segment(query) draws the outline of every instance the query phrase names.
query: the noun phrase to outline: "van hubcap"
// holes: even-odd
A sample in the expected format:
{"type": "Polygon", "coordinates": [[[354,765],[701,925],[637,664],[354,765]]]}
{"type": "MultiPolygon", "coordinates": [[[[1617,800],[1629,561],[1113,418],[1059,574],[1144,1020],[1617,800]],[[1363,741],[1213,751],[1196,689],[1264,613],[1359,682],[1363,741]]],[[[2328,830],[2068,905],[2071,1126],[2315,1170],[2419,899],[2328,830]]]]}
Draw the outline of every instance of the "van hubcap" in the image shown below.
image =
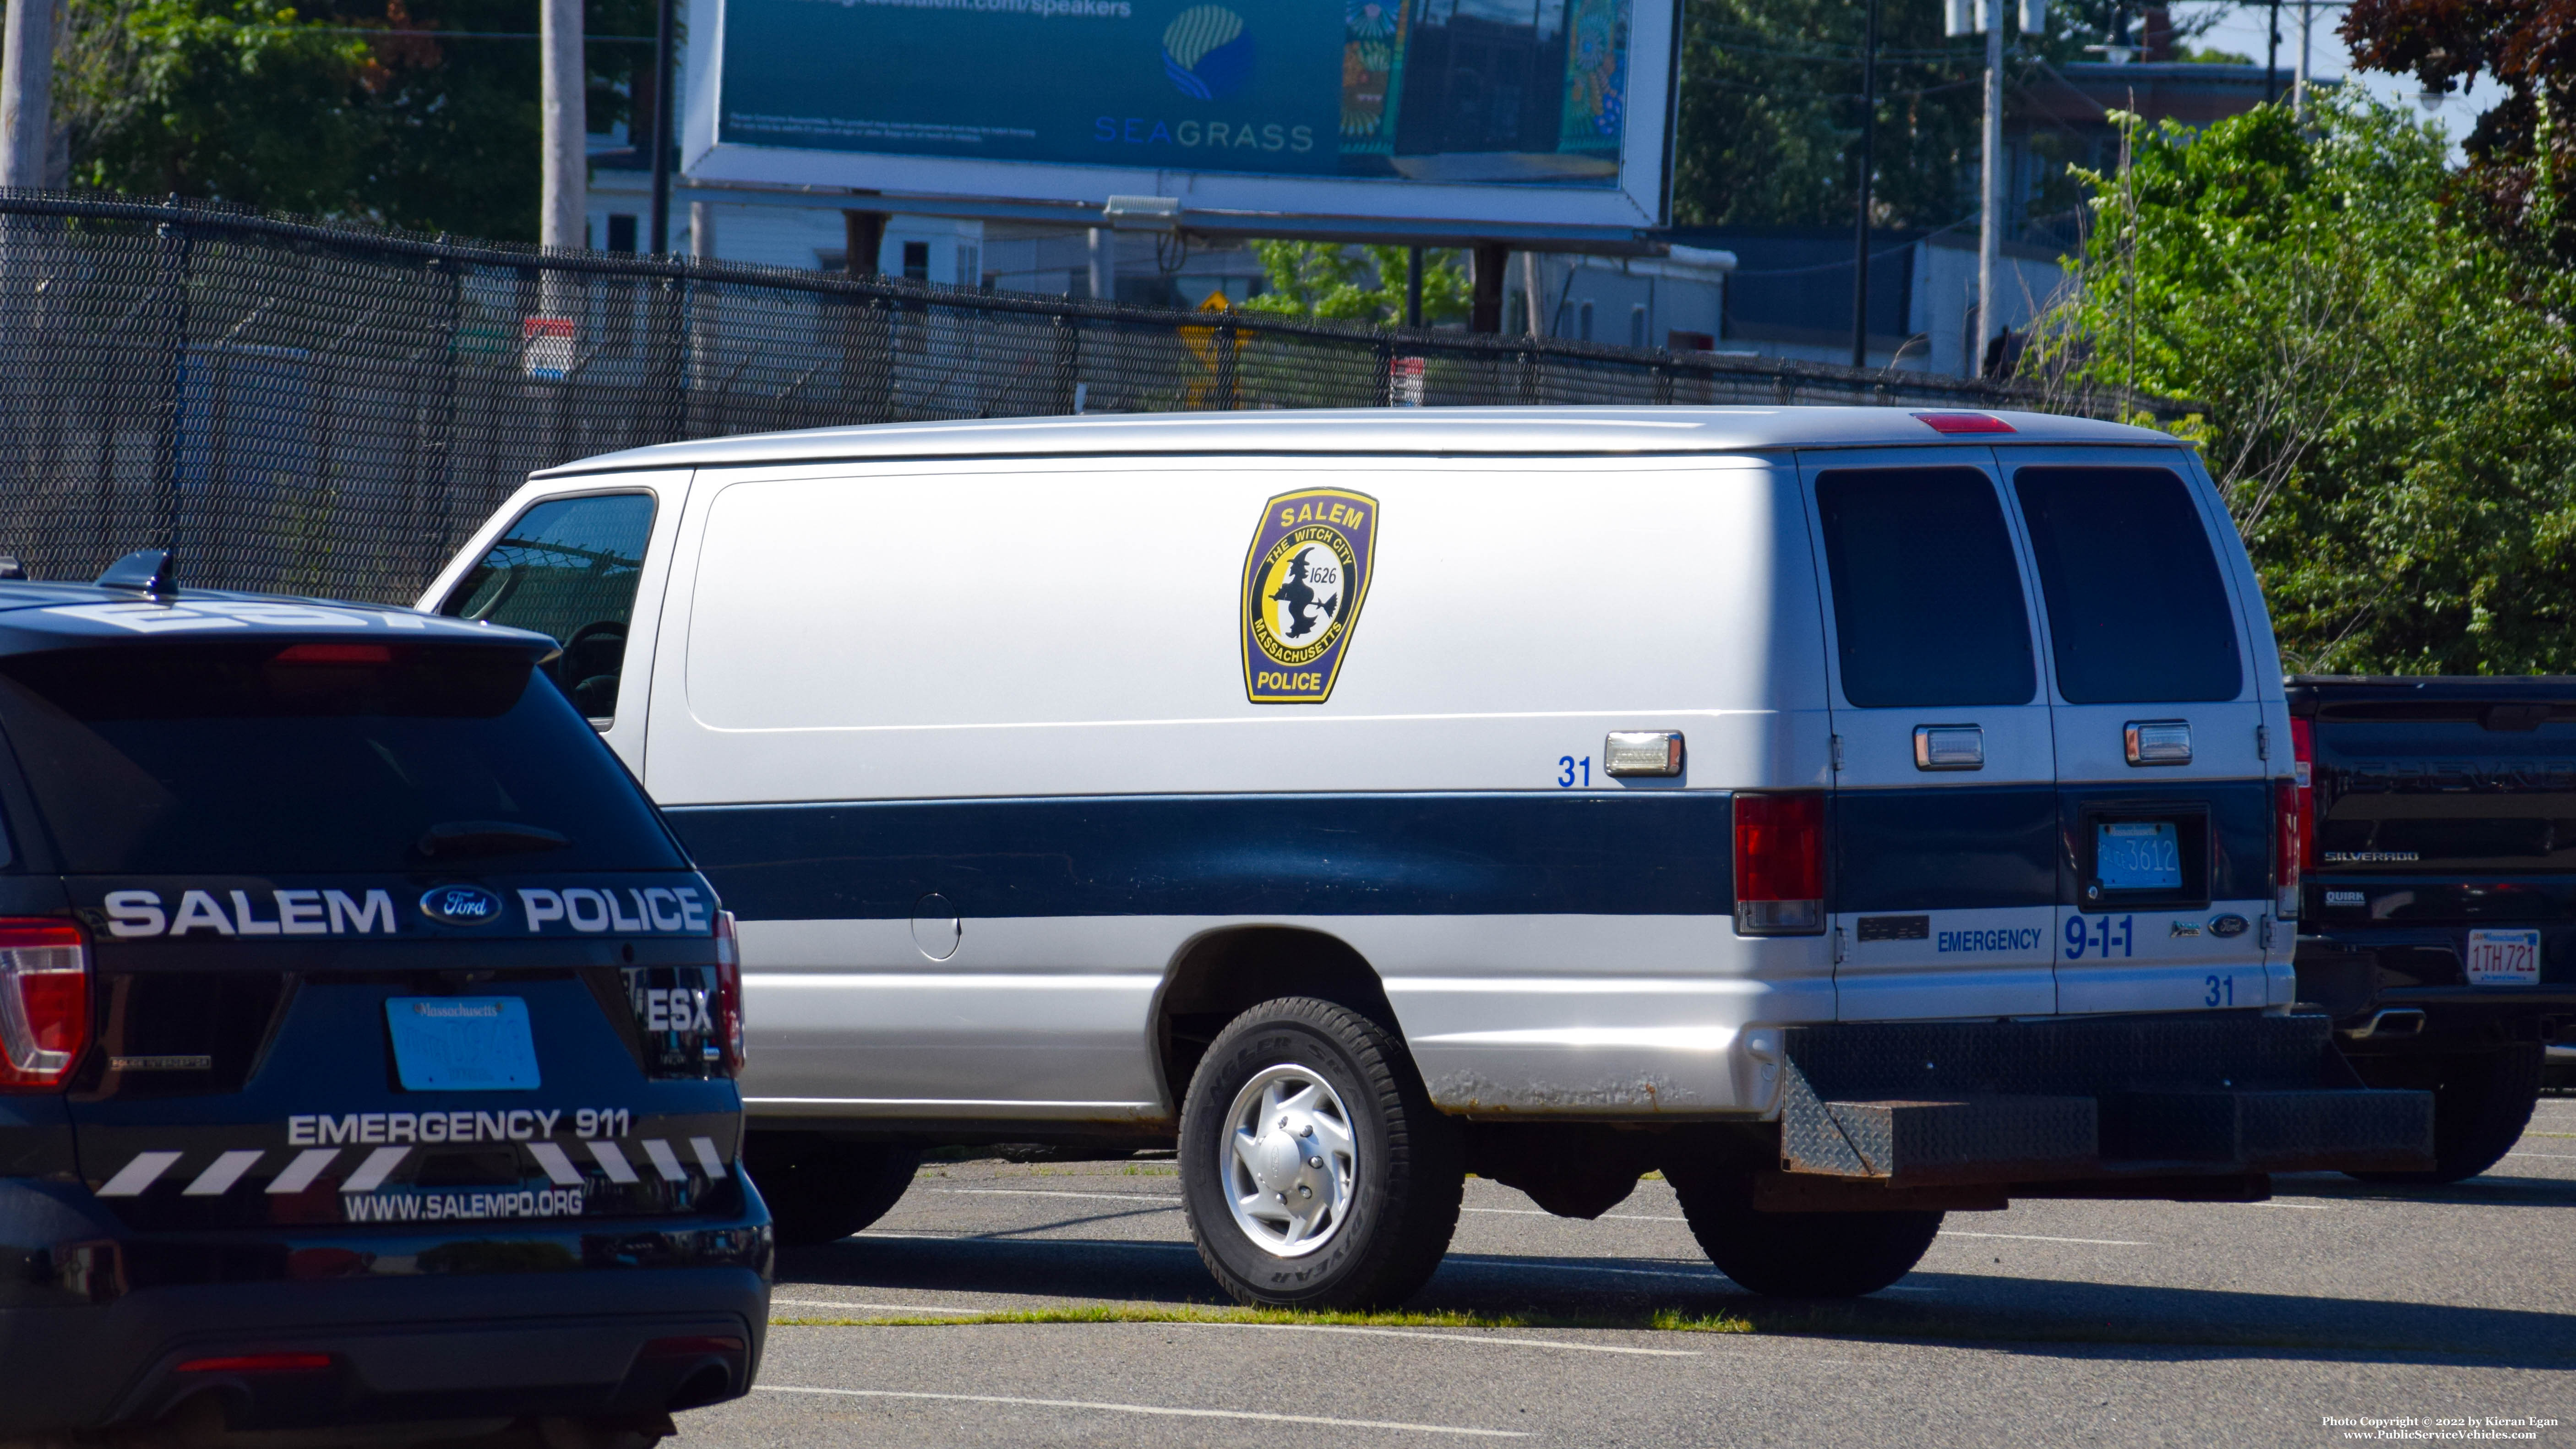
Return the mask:
{"type": "Polygon", "coordinates": [[[1335,1091],[1314,1072],[1299,1066],[1273,1066],[1254,1075],[1239,1092],[1227,1117],[1229,1140],[1223,1169],[1229,1204],[1238,1227],[1259,1249],[1279,1257],[1300,1257],[1320,1249],[1338,1233],[1350,1208],[1357,1167],[1357,1144],[1349,1113],[1335,1091]]]}

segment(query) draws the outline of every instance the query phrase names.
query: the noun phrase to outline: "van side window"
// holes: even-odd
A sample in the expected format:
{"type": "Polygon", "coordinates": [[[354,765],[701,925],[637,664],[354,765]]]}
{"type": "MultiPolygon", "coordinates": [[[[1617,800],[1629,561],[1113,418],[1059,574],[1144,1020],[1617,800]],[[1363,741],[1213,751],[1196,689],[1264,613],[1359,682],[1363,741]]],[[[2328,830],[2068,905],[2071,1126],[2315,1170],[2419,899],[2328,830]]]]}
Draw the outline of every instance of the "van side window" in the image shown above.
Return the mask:
{"type": "Polygon", "coordinates": [[[2037,692],[2036,672],[2018,563],[1991,480],[1973,468],[1834,470],[1819,475],[1816,487],[1833,596],[1844,697],[1860,707],[1935,707],[2028,704],[2037,692]]]}
{"type": "Polygon", "coordinates": [[[2042,582],[2060,694],[2070,703],[2135,703],[2233,700],[2241,693],[2242,671],[2237,624],[2201,517],[2179,475],[2160,468],[2032,467],[2020,470],[2014,479],[2042,582]]]}
{"type": "Polygon", "coordinates": [[[554,637],[564,652],[547,669],[582,712],[596,723],[614,719],[629,622],[654,512],[654,499],[648,494],[616,494],[548,501],[527,509],[466,576],[441,609],[446,615],[535,631],[554,637]]]}

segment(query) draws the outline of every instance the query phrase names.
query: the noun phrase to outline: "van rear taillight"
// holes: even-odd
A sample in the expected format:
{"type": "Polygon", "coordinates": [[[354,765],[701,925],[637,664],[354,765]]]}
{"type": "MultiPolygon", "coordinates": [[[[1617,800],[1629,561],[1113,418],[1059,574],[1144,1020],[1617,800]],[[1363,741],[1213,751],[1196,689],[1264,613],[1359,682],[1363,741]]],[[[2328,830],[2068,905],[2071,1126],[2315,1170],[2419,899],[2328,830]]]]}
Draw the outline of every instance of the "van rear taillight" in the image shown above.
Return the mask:
{"type": "Polygon", "coordinates": [[[1733,800],[1735,925],[1739,935],[1819,934],[1824,929],[1824,798],[1818,791],[1772,794],[1737,794],[1733,800]]]}
{"type": "Polygon", "coordinates": [[[742,1000],[742,979],[734,914],[720,910],[715,917],[717,996],[714,1026],[727,1074],[738,1076],[747,1058],[742,1000]]]}
{"type": "Polygon", "coordinates": [[[86,938],[76,924],[54,919],[0,919],[0,1093],[60,1089],[89,1042],[91,1029],[90,973],[86,938]]]}

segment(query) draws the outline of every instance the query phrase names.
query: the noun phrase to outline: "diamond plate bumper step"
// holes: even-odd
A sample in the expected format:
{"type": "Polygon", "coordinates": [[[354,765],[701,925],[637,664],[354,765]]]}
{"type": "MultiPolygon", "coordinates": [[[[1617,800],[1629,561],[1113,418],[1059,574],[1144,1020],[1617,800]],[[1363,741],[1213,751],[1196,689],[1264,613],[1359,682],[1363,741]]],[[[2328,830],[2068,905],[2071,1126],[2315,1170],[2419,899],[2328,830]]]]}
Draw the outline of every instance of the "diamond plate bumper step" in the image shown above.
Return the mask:
{"type": "Polygon", "coordinates": [[[2366,1090],[2349,1083],[2322,1016],[2215,1015],[1929,1023],[1851,1023],[1789,1028],[1781,1114],[1781,1171],[1872,1182],[1895,1188],[2079,1181],[2095,1177],[2220,1175],[2315,1170],[2402,1170],[2430,1165],[2433,1102],[2428,1093],[2366,1090]]]}

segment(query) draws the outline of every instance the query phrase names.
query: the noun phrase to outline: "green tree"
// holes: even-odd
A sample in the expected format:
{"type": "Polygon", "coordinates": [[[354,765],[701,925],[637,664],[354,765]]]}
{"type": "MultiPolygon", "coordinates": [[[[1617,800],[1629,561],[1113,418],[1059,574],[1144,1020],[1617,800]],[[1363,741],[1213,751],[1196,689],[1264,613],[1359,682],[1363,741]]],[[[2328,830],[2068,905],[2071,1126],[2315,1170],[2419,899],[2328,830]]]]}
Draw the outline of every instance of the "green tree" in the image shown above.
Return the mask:
{"type": "Polygon", "coordinates": [[[2071,387],[2130,388],[2196,399],[2205,409],[2181,429],[2198,439],[2259,568],[2286,660],[2293,669],[2398,673],[2576,671],[2576,284],[2457,211],[2441,133],[2357,93],[2320,101],[2307,128],[2282,105],[2223,120],[2199,134],[2122,117],[2133,150],[2125,170],[2086,176],[2098,217],[2087,252],[2075,264],[2082,287],[2038,336],[2040,366],[2071,387]]]}
{"type": "MultiPolygon", "coordinates": [[[[70,127],[76,183],[153,194],[174,192],[261,207],[373,220],[421,230],[528,241],[536,238],[539,171],[538,54],[531,7],[518,0],[249,0],[71,0],[59,62],[58,106],[70,127]]],[[[649,65],[651,47],[628,42],[651,32],[653,12],[645,0],[590,0],[586,22],[593,76],[589,99],[593,127],[624,119],[638,70],[649,65]]]]}
{"type": "MultiPolygon", "coordinates": [[[[1247,310],[1394,326],[1401,323],[1407,302],[1407,260],[1405,248],[1379,245],[1353,246],[1265,239],[1251,244],[1265,269],[1267,290],[1243,304],[1247,310]]],[[[1424,259],[1423,318],[1425,325],[1468,319],[1472,304],[1472,288],[1459,251],[1427,249],[1424,259]]]]}

